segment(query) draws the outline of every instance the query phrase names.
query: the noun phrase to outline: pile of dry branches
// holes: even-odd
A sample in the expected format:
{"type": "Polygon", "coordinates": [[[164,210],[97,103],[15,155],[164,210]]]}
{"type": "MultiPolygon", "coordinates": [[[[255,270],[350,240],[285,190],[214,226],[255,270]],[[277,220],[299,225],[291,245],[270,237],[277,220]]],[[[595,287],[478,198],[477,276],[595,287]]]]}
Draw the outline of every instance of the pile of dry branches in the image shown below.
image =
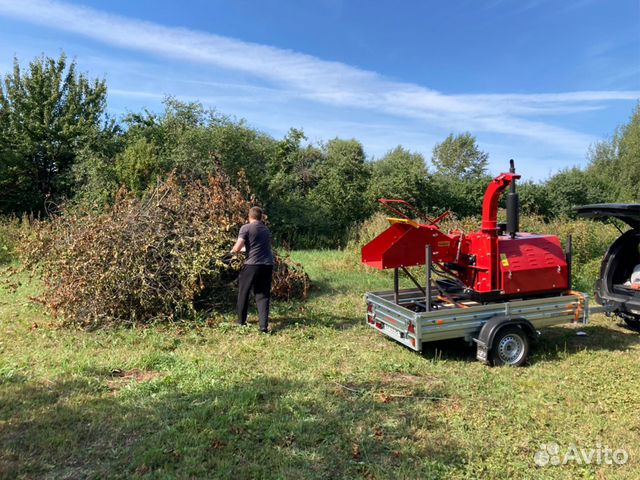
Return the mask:
{"type": "MultiPolygon", "coordinates": [[[[67,210],[53,219],[36,223],[21,245],[21,253],[27,267],[41,269],[45,289],[39,300],[64,322],[89,327],[111,324],[128,324],[189,318],[197,312],[231,304],[235,295],[233,284],[240,266],[240,259],[230,259],[228,253],[235,240],[240,225],[244,222],[249,204],[240,191],[231,184],[226,176],[222,174],[210,178],[208,184],[196,182],[181,182],[171,176],[141,200],[125,191],[119,192],[113,206],[102,215],[76,209],[67,210]]],[[[273,284],[274,297],[287,299],[305,297],[309,284],[308,276],[300,268],[278,257],[273,284]]]]}

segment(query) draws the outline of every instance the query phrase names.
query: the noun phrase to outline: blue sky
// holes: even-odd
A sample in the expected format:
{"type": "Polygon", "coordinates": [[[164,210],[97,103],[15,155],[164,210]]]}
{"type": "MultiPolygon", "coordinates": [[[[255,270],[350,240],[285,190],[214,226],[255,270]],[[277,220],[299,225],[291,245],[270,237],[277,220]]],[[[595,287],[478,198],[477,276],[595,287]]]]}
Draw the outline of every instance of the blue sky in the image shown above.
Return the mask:
{"type": "Polygon", "coordinates": [[[41,53],[56,55],[62,50],[74,57],[83,71],[108,80],[110,113],[117,115],[146,108],[160,111],[163,95],[171,94],[185,100],[197,100],[222,112],[246,119],[253,126],[280,138],[290,127],[303,128],[311,141],[356,137],[362,142],[369,157],[378,157],[399,144],[430,157],[433,145],[451,132],[469,131],[477,136],[480,147],[490,153],[490,169],[495,173],[505,168],[508,158],[515,158],[520,171],[526,178],[543,179],[561,167],[585,164],[589,145],[610,135],[616,126],[627,121],[640,95],[640,0],[478,0],[426,1],[296,0],[90,1],[0,0],[0,72],[7,72],[15,55],[24,62],[41,53]]]}

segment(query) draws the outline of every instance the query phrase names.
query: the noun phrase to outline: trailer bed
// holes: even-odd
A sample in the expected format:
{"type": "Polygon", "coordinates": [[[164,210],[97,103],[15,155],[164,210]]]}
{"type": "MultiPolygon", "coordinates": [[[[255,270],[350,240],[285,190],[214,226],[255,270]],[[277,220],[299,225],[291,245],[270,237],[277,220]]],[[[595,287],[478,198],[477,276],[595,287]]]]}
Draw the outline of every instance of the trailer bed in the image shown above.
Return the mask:
{"type": "Polygon", "coordinates": [[[488,321],[498,318],[510,320],[525,319],[537,330],[552,325],[569,322],[577,322],[588,323],[588,300],[585,294],[574,292],[550,297],[530,299],[520,299],[484,304],[472,301],[453,301],[440,298],[436,294],[432,298],[432,304],[438,307],[426,312],[424,292],[417,288],[401,290],[396,293],[394,290],[367,293],[365,297],[367,308],[366,320],[368,325],[383,334],[416,351],[421,351],[423,343],[427,342],[457,338],[462,338],[469,342],[477,341],[482,328],[488,321]]]}

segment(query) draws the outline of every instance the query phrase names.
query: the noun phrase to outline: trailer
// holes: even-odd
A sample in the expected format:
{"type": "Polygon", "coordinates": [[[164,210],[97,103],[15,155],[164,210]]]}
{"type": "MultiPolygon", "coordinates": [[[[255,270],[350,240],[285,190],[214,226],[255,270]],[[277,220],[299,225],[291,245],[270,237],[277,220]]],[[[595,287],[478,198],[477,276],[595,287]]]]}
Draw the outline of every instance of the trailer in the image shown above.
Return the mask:
{"type": "Polygon", "coordinates": [[[563,323],[588,323],[589,305],[587,294],[569,291],[565,294],[541,298],[517,299],[483,304],[472,300],[458,301],[441,297],[437,292],[431,293],[431,310],[426,310],[425,291],[419,288],[365,293],[365,300],[367,305],[366,322],[373,329],[413,350],[420,352],[426,342],[459,338],[477,346],[476,358],[485,364],[520,366],[526,362],[531,344],[535,342],[542,328],[563,323]]]}

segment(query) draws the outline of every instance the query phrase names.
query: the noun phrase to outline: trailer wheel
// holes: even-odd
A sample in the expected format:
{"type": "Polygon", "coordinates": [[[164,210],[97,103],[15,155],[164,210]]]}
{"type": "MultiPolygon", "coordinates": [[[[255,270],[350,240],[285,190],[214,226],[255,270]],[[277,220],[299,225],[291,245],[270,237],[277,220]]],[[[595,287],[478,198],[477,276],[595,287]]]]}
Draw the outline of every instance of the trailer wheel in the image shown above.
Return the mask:
{"type": "Polygon", "coordinates": [[[524,364],[527,359],[529,351],[529,340],[526,333],[520,327],[510,326],[501,329],[496,335],[494,339],[490,354],[491,363],[495,366],[507,365],[510,366],[520,366],[524,364]]]}

